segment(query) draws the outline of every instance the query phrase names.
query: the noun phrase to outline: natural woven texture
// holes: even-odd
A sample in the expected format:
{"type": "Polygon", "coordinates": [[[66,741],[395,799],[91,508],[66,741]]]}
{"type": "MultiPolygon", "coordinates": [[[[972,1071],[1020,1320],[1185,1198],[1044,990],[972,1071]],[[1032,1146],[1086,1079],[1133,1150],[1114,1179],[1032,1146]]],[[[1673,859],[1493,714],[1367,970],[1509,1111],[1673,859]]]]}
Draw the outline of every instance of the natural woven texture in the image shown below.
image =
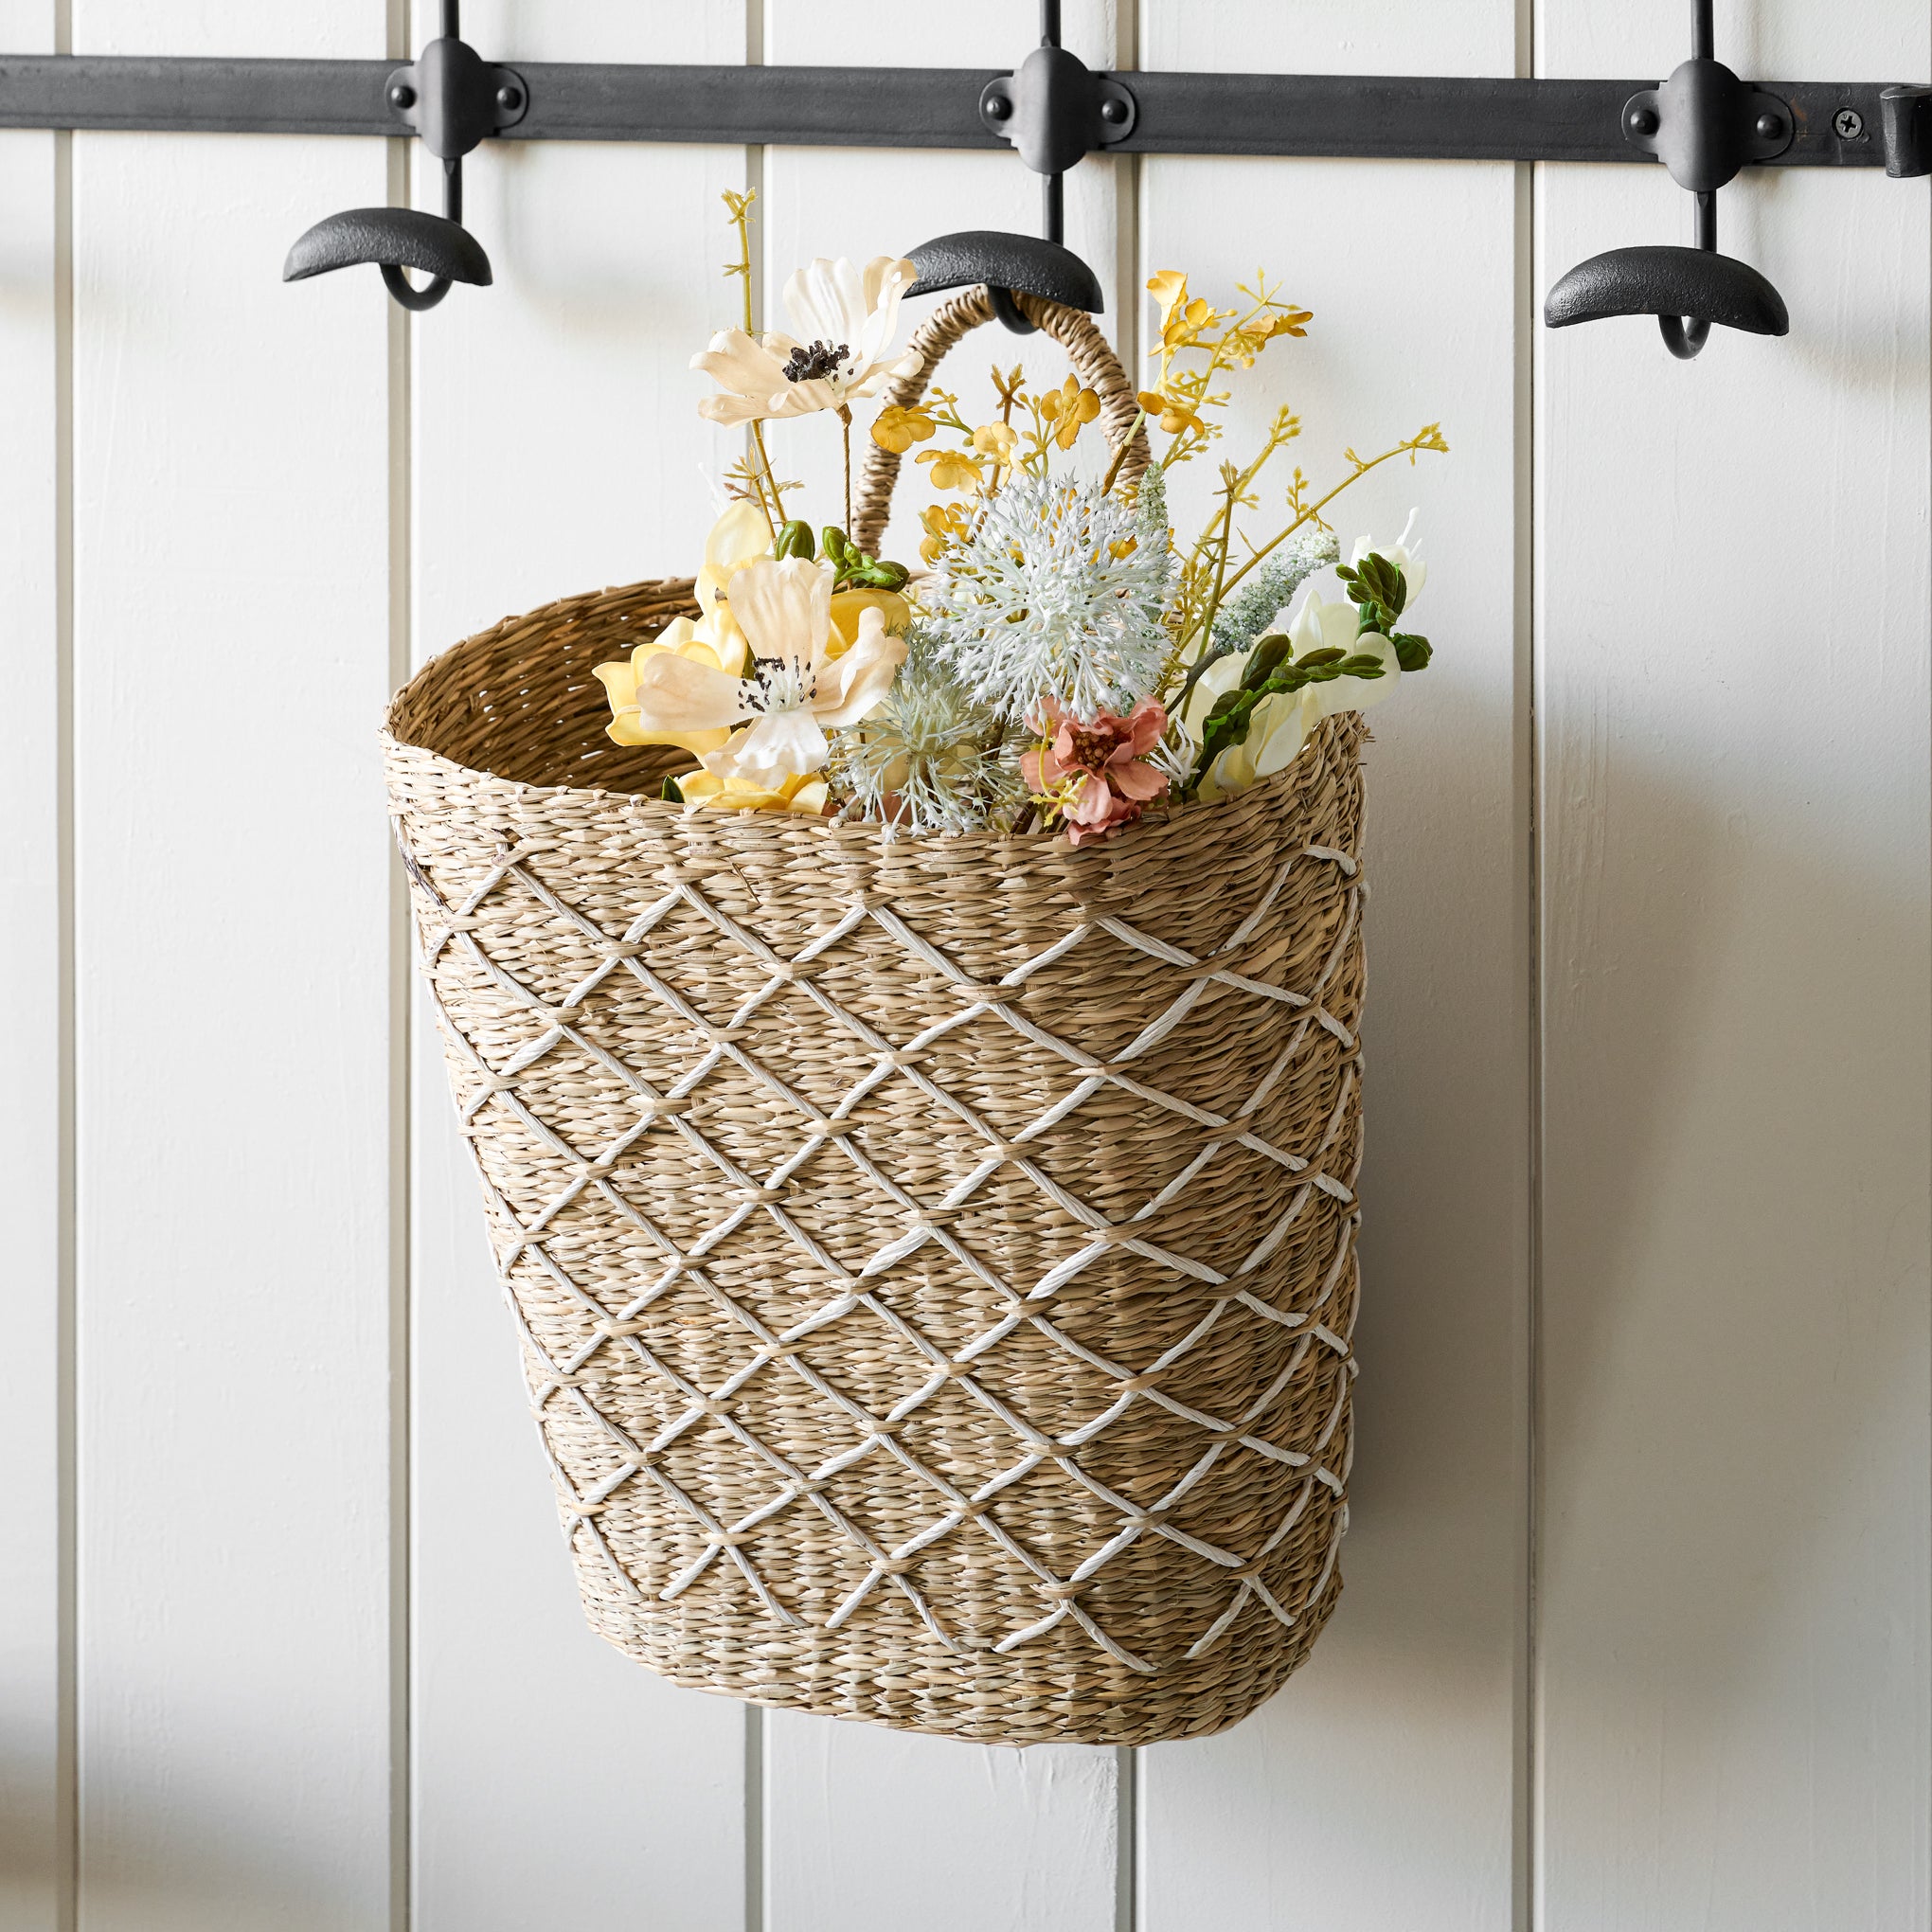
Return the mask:
{"type": "Polygon", "coordinates": [[[1348,1468],[1361,988],[1358,720],[1333,719],[1288,772],[1225,805],[1178,809],[1078,852],[1055,837],[882,841],[876,830],[682,812],[654,800],[654,755],[609,746],[590,671],[680,605],[680,586],[650,585],[559,604],[457,646],[404,690],[390,715],[388,774],[432,992],[592,1622],[614,1642],[675,1680],[760,1700],[981,1739],[1137,1743],[1212,1731],[1248,1712],[1299,1662],[1334,1602],[1348,1468]]]}
{"type": "MultiPolygon", "coordinates": [[[[1250,1712],[1300,1663],[1336,1601],[1350,1458],[1362,988],[1359,717],[1331,718],[1288,770],[1227,803],[1151,811],[1120,835],[1076,851],[1058,834],[918,839],[772,814],[686,813],[654,796],[683,754],[615,747],[593,670],[691,606],[688,579],[580,597],[508,621],[438,658],[397,697],[385,740],[392,809],[411,884],[421,957],[590,1621],[615,1644],[677,1682],[767,1703],[985,1741],[1138,1744],[1213,1732],[1250,1712]]],[[[969,291],[921,330],[930,362],[978,316],[969,291]]]]}
{"type": "MultiPolygon", "coordinates": [[[[1133,428],[1138,408],[1136,389],[1108,342],[1086,313],[1017,291],[1013,300],[1037,328],[1067,349],[1074,373],[1101,398],[1098,424],[1112,448],[1132,429],[1134,438],[1121,466],[1121,481],[1136,483],[1151,458],[1145,428],[1133,428]]],[[[907,408],[921,400],[941,358],[971,331],[993,318],[993,304],[983,284],[948,297],[921,323],[907,345],[921,359],[911,373],[894,380],[884,392],[882,402],[907,408]]],[[[860,484],[851,535],[863,550],[879,555],[902,457],[872,443],[860,484]]]]}

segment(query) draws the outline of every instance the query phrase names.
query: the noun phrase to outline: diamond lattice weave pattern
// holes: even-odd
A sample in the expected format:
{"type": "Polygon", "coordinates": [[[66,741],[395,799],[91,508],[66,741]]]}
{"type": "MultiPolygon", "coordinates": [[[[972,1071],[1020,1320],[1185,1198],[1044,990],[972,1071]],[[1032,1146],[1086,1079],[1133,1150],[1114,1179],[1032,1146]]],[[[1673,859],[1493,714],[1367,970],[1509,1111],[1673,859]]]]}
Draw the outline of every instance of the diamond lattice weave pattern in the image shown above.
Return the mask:
{"type": "Polygon", "coordinates": [[[1175,809],[1076,852],[1059,838],[912,840],[771,815],[687,814],[657,801],[654,756],[609,746],[590,669],[684,605],[676,583],[602,594],[513,619],[438,659],[396,701],[386,748],[396,826],[411,878],[421,957],[590,1621],[614,1643],[675,1681],[762,1701],[976,1739],[1136,1744],[1213,1731],[1246,1714],[1298,1664],[1334,1605],[1350,1454],[1362,984],[1359,719],[1331,719],[1289,771],[1224,805],[1175,809]]]}

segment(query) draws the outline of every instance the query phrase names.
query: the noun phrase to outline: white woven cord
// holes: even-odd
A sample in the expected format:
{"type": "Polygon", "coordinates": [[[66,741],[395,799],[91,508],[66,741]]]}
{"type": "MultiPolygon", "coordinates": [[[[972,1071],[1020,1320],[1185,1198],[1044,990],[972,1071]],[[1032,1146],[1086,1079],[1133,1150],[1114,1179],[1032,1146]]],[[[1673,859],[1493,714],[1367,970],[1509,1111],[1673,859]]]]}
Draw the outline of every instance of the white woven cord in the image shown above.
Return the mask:
{"type": "Polygon", "coordinates": [[[1348,1214],[1318,1297],[1309,1309],[1276,1309],[1243,1284],[1279,1246],[1316,1190],[1352,1207],[1355,1172],[1333,1176],[1321,1166],[1344,1124],[1360,1064],[1356,1039],[1321,1003],[1352,936],[1362,894],[1352,856],[1312,844],[1297,858],[1334,866],[1351,883],[1343,927],[1307,993],[1271,986],[1212,961],[1237,953],[1265,919],[1298,859],[1283,863],[1259,903],[1213,955],[1202,959],[1111,916],[1082,923],[988,988],[975,983],[886,904],[860,900],[792,958],[781,957],[676,873],[616,939],[559,898],[524,865],[545,843],[516,844],[453,911],[410,852],[399,821],[396,835],[415,887],[423,975],[446,1036],[477,1078],[459,1114],[495,1215],[515,1233],[495,1254],[508,1299],[511,1266],[525,1255],[593,1324],[589,1341],[557,1361],[515,1314],[528,1357],[542,1366],[529,1393],[572,1538],[586,1536],[629,1597],[642,1599],[597,1525],[599,1512],[624,1483],[648,1480],[701,1528],[707,1547],[659,1594],[671,1601],[726,1557],[772,1620],[789,1631],[809,1627],[760,1576],[742,1546],[752,1531],[799,1502],[810,1503],[865,1555],[868,1572],[823,1622],[832,1631],[847,1623],[882,1582],[901,1592],[939,1644],[965,1655],[906,1572],[912,1559],[970,1523],[1036,1580],[1046,1614],[992,1645],[1006,1654],[1070,1620],[1116,1662],[1143,1674],[1159,1669],[1110,1637],[1080,1601],[1081,1590],[1143,1534],[1162,1537],[1229,1575],[1229,1600],[1185,1653],[1192,1661],[1216,1645],[1250,1601],[1288,1627],[1323,1598],[1349,1522],[1344,1500],[1317,1579],[1298,1605],[1284,1605],[1261,1580],[1261,1565],[1303,1516],[1318,1485],[1343,1497],[1347,1474],[1323,1460],[1347,1406],[1352,1324],[1323,1320],[1351,1257],[1359,1215],[1348,1214]],[[1202,1148],[1180,1172],[1124,1223],[1111,1224],[1019,1151],[1110,1083],[1208,1132],[1202,1148]],[[1024,1016],[1004,997],[1096,932],[1195,975],[1168,1008],[1113,1058],[1100,1062],[1024,1016]],[[1211,983],[1299,1011],[1302,1021],[1250,1095],[1231,1116],[1218,1115],[1136,1080],[1127,1069],[1180,1023],[1211,983]],[[1128,1369],[1066,1335],[1039,1306],[1116,1246],[1223,1293],[1184,1336],[1145,1369],[1128,1369]],[[1286,1208],[1228,1274],[1133,1232],[1176,1197],[1228,1143],[1250,1149],[1301,1178],[1286,1208]],[[1077,1077],[1064,1094],[1017,1133],[1004,1137],[914,1063],[939,1037],[986,1014],[1066,1062],[1077,1077]],[[842,1006],[805,969],[868,920],[961,993],[960,1009],[897,1048],[842,1006]],[[878,1167],[846,1126],[867,1095],[897,1076],[988,1142],[988,1156],[926,1209],[878,1167]],[[1012,1165],[1095,1238],[1032,1283],[1004,1281],[950,1233],[944,1223],[1004,1166],[1012,1165]],[[1023,1322],[1122,1389],[1101,1412],[1058,1438],[1040,1432],[967,1371],[1023,1322]],[[827,1113],[742,1049],[743,1023],[784,988],[800,992],[875,1056],[872,1066],[827,1113]],[[1214,1417],[1146,1385],[1199,1346],[1232,1305],[1299,1333],[1287,1366],[1238,1416],[1214,1417]],[[838,1282],[839,1292],[792,1327],[776,1333],[705,1272],[706,1255],[759,1212],[838,1282]],[[784,1208],[786,1181],[828,1141],[906,1216],[903,1230],[851,1272],[831,1256],[784,1208]],[[619,1162],[662,1123],[731,1181],[739,1199],[729,1213],[682,1249],[609,1180],[619,1162]],[[1236,1445],[1306,1474],[1274,1531],[1245,1555],[1190,1535],[1167,1519],[1224,1456],[1236,1445]],[[539,997],[486,953],[472,931],[479,906],[511,880],[595,947],[599,963],[555,1003],[539,997]],[[1120,1518],[1118,1531],[1063,1579],[1017,1540],[983,1506],[1048,1460],[1120,1518]],[[664,1268],[615,1315],[574,1282],[545,1243],[548,1225],[589,1188],[662,1252],[664,1268]],[[799,1117],[801,1146],[762,1179],[741,1169],[687,1118],[685,1101],[726,1057],[799,1117]],[[767,975],[722,1028],[709,1022],[643,960],[643,939],[679,905],[689,906],[767,975]],[[867,1285],[931,1242],[1004,1300],[1001,1319],[949,1354],[867,1285]],[[588,998],[616,973],[630,974],[691,1031],[698,1059],[662,1093],[574,1024],[588,998]],[[879,1417],[827,1382],[795,1346],[859,1310],[886,1324],[932,1368],[931,1378],[879,1417]],[[1201,1429],[1204,1452],[1165,1495],[1142,1509],[1096,1479],[1076,1457],[1141,1401],[1201,1429]],[[519,1078],[564,1042],[631,1090],[636,1123],[591,1154],[570,1146],[519,1097],[519,1078]],[[897,1427],[950,1384],[979,1403],[1026,1446],[1021,1458],[969,1494],[911,1455],[897,1427]],[[696,1386],[645,1345],[639,1317],[681,1281],[692,1283],[742,1328],[754,1347],[742,1366],[713,1390],[696,1386]],[[731,1409],[732,1396],[778,1361],[861,1434],[856,1445],[807,1470],[759,1438],[731,1409]],[[1352,1054],[1320,1146],[1307,1159],[1270,1144],[1251,1122],[1316,1027],[1352,1054]],[[664,1453],[690,1428],[718,1422],[774,1476],[773,1494],[735,1522],[723,1523],[663,1468],[664,1453]],[[916,1533],[886,1549],[824,1493],[829,1479],[877,1453],[893,1458],[934,1494],[939,1513],[916,1533]],[[489,1066],[437,997],[433,968],[450,946],[539,1023],[536,1035],[499,1069],[489,1066]],[[492,1185],[475,1151],[476,1119],[493,1104],[571,1167],[571,1182],[527,1223],[492,1185]],[[685,1409],[648,1441],[635,1441],[590,1401],[580,1383],[588,1363],[606,1347],[623,1351],[676,1392],[685,1409]],[[1331,1351],[1347,1368],[1313,1454],[1280,1447],[1251,1430],[1315,1347],[1331,1351]],[[565,1404],[608,1440],[619,1467],[580,1493],[552,1450],[546,1424],[552,1404],[565,1404]]]}

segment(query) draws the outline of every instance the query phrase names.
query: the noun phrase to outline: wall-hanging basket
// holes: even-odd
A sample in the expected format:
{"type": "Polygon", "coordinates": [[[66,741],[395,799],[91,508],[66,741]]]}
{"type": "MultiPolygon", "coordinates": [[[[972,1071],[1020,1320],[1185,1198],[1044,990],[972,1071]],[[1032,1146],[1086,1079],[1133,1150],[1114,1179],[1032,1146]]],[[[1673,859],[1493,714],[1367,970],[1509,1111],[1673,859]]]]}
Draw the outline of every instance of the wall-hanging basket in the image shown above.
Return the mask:
{"type": "MultiPolygon", "coordinates": [[[[674,754],[615,747],[594,668],[692,605],[675,581],[565,599],[467,640],[430,664],[397,698],[386,724],[387,776],[431,993],[590,1621],[607,1639],[674,1681],[761,1702],[984,1741],[1135,1744],[1214,1732],[1250,1712],[1299,1664],[1335,1603],[1349,1462],[1362,993],[1359,716],[1331,717],[1286,771],[1225,803],[1154,809],[1118,837],[1075,850],[1057,835],[901,838],[779,814],[688,812],[655,796],[674,754]]],[[[1085,318],[1023,300],[1088,361],[1112,359],[1085,318]]],[[[951,331],[976,290],[924,325],[951,331]]]]}

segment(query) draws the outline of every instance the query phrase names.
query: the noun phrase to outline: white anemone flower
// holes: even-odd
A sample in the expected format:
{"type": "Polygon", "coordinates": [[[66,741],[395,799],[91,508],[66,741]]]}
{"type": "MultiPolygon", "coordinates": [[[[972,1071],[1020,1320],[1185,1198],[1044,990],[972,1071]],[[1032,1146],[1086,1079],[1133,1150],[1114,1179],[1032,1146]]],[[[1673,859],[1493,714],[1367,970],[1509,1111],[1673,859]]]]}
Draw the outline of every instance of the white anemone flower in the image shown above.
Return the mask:
{"type": "Polygon", "coordinates": [[[1297,661],[1316,650],[1338,649],[1351,655],[1375,657],[1382,663],[1383,674],[1375,679],[1345,675],[1308,687],[1299,694],[1311,707],[1310,725],[1325,716],[1351,710],[1366,710],[1387,698],[1403,673],[1390,639],[1375,632],[1357,633],[1358,610],[1348,601],[1325,602],[1311,585],[1299,610],[1287,629],[1297,661]]]}
{"type": "Polygon", "coordinates": [[[692,358],[691,367],[712,374],[722,392],[700,400],[699,412],[708,420],[727,424],[845,409],[851,401],[875,395],[887,379],[911,372],[919,362],[914,350],[889,360],[901,298],[919,274],[911,260],[880,256],[861,268],[847,259],[820,259],[791,276],[783,294],[797,336],[774,331],[757,339],[737,328],[714,334],[707,350],[692,358]]]}
{"type": "Polygon", "coordinates": [[[1414,534],[1420,510],[1412,509],[1400,538],[1394,544],[1377,544],[1367,536],[1357,539],[1349,561],[1351,567],[1358,567],[1368,555],[1378,552],[1399,569],[1404,579],[1405,594],[1404,614],[1412,608],[1422,593],[1426,578],[1426,564],[1418,555],[1420,541],[1414,534]]]}
{"type": "MultiPolygon", "coordinates": [[[[1278,617],[1277,627],[1286,632],[1297,661],[1315,651],[1333,649],[1379,660],[1384,673],[1375,679],[1346,675],[1266,697],[1253,710],[1244,741],[1221,752],[1203,778],[1198,796],[1208,801],[1241,790],[1284,768],[1297,754],[1323,718],[1346,711],[1367,710],[1386,697],[1403,675],[1393,644],[1380,633],[1358,633],[1358,608],[1347,601],[1324,601],[1312,585],[1293,617],[1278,617]]],[[[1243,653],[1216,660],[1201,674],[1181,719],[1196,745],[1203,742],[1208,717],[1217,699],[1239,685],[1250,661],[1243,653]]]]}
{"type": "Polygon", "coordinates": [[[1206,802],[1243,790],[1286,767],[1300,751],[1317,716],[1309,702],[1313,689],[1270,694],[1258,705],[1250,716],[1246,739],[1222,752],[1203,777],[1198,795],[1206,802]]]}
{"type": "Polygon", "coordinates": [[[730,580],[730,605],[755,654],[751,676],[737,677],[684,655],[659,653],[638,669],[635,685],[636,728],[647,742],[684,742],[696,735],[730,729],[729,741],[704,753],[701,762],[716,778],[771,788],[822,768],[831,750],[827,731],[857,724],[884,699],[907,649],[903,639],[886,634],[883,614],[870,607],[860,614],[855,643],[846,649],[831,617],[834,569],[827,563],[763,559],[740,569],[730,580]]]}

